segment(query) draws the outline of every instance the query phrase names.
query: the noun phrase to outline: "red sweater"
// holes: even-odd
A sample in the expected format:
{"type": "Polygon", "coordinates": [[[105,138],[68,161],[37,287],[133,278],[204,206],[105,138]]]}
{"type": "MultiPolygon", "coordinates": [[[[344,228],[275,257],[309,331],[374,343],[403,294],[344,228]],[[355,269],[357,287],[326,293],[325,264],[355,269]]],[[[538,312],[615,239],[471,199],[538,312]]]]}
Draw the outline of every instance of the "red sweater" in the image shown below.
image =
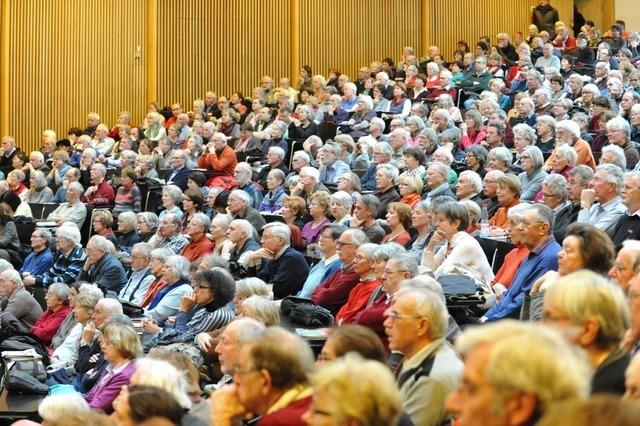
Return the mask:
{"type": "Polygon", "coordinates": [[[221,153],[215,152],[211,154],[201,155],[198,160],[198,168],[209,168],[213,170],[213,176],[226,176],[233,177],[234,170],[237,163],[237,158],[233,149],[229,146],[225,146],[221,153]]]}
{"type": "Polygon", "coordinates": [[[113,187],[105,181],[102,181],[97,187],[96,191],[87,197],[88,196],[83,197],[85,202],[93,206],[114,205],[115,199],[115,195],[113,187]]]}
{"type": "Polygon", "coordinates": [[[342,306],[346,303],[351,291],[359,281],[359,277],[349,265],[344,271],[341,267],[324,281],[317,286],[312,294],[311,299],[317,304],[327,309],[335,316],[342,306]]]}
{"type": "Polygon", "coordinates": [[[311,396],[293,402],[285,407],[272,413],[263,415],[255,426],[304,426],[308,424],[301,419],[304,413],[308,410],[312,400],[311,396]]]}
{"type": "Polygon", "coordinates": [[[197,241],[193,241],[185,246],[180,256],[186,257],[190,262],[194,262],[197,259],[207,254],[212,253],[214,247],[212,242],[204,235],[197,241]]]}
{"type": "Polygon", "coordinates": [[[48,346],[51,344],[51,340],[57,331],[62,322],[71,311],[71,306],[64,306],[54,312],[48,309],[40,316],[34,325],[29,331],[34,335],[39,338],[41,342],[48,346]]]}
{"type": "Polygon", "coordinates": [[[347,324],[353,322],[358,313],[365,308],[371,296],[373,291],[382,285],[379,279],[375,278],[368,281],[361,281],[354,287],[350,293],[346,304],[339,311],[335,318],[337,324],[347,324]]]}
{"type": "MultiPolygon", "coordinates": [[[[376,332],[386,346],[387,346],[387,337],[383,326],[384,318],[383,313],[390,307],[390,303],[388,303],[388,297],[386,293],[382,292],[375,301],[360,311],[353,317],[351,322],[365,326],[376,332]]],[[[374,293],[378,291],[378,288],[375,288],[374,293]]]]}

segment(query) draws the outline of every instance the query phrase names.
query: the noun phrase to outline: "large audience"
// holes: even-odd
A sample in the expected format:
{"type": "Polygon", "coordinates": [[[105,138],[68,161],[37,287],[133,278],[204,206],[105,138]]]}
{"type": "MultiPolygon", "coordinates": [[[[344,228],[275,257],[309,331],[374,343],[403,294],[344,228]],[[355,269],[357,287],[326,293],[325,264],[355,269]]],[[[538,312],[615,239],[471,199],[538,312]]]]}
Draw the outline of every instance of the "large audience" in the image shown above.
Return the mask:
{"type": "Polygon", "coordinates": [[[2,341],[21,335],[43,354],[50,394],[39,403],[39,419],[48,425],[330,425],[388,426],[393,425],[625,425],[637,423],[640,404],[640,158],[640,36],[618,21],[603,33],[589,20],[567,27],[547,0],[539,1],[527,32],[460,42],[450,57],[432,45],[423,57],[407,46],[399,60],[373,61],[350,77],[333,67],[325,77],[304,65],[296,82],[264,76],[248,98],[238,90],[228,97],[209,92],[189,106],[151,104],[141,124],[124,110],[110,126],[94,112],[60,139],[53,130],[44,130],[40,150],[21,152],[21,142],[4,135],[0,149],[0,314],[2,341]]]}

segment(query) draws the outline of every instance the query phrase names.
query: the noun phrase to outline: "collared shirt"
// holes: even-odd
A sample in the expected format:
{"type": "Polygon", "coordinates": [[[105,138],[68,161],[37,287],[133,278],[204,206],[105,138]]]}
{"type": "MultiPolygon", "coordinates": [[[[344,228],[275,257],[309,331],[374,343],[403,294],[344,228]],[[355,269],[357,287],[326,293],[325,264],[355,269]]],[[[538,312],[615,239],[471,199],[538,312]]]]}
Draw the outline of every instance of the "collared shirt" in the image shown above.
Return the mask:
{"type": "Polygon", "coordinates": [[[178,256],[189,242],[188,239],[182,234],[177,234],[164,240],[159,244],[158,248],[167,248],[174,252],[178,256]]]}
{"type": "Polygon", "coordinates": [[[618,196],[604,204],[597,203],[593,205],[588,209],[581,209],[578,215],[577,223],[590,223],[603,231],[608,232],[613,229],[618,219],[626,212],[626,208],[622,202],[621,198],[618,196]]]}
{"type": "Polygon", "coordinates": [[[155,277],[150,272],[150,267],[146,267],[138,271],[133,271],[128,281],[119,293],[119,297],[134,304],[139,305],[146,294],[152,282],[155,281],[155,277]]]}
{"type": "Polygon", "coordinates": [[[345,173],[350,172],[350,168],[344,161],[340,160],[335,160],[333,164],[324,168],[320,174],[319,179],[319,183],[326,183],[333,184],[337,183],[337,179],[345,173]]]}

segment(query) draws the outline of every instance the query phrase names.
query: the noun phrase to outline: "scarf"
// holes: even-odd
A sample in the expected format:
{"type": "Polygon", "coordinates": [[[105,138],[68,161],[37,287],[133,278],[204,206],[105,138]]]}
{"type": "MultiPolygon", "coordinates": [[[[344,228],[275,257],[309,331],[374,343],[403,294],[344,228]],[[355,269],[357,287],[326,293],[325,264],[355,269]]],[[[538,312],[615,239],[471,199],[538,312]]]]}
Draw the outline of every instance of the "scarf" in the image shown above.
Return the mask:
{"type": "Polygon", "coordinates": [[[180,279],[175,283],[167,286],[158,291],[158,292],[154,297],[149,305],[148,309],[150,310],[155,308],[166,294],[178,287],[185,284],[189,282],[183,279],[180,279]]]}

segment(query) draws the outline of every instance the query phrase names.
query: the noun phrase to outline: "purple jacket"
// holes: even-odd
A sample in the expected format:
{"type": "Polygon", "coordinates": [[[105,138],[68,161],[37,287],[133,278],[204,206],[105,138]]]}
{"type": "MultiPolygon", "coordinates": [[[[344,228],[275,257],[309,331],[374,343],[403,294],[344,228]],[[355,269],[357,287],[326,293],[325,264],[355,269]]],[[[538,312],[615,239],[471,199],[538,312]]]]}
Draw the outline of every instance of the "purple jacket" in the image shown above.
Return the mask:
{"type": "Polygon", "coordinates": [[[111,374],[109,370],[105,369],[97,383],[85,397],[86,401],[92,409],[100,409],[107,413],[111,413],[113,410],[112,403],[119,393],[123,385],[129,384],[130,379],[135,370],[135,361],[132,360],[123,370],[109,378],[105,378],[107,374],[111,374]]]}

